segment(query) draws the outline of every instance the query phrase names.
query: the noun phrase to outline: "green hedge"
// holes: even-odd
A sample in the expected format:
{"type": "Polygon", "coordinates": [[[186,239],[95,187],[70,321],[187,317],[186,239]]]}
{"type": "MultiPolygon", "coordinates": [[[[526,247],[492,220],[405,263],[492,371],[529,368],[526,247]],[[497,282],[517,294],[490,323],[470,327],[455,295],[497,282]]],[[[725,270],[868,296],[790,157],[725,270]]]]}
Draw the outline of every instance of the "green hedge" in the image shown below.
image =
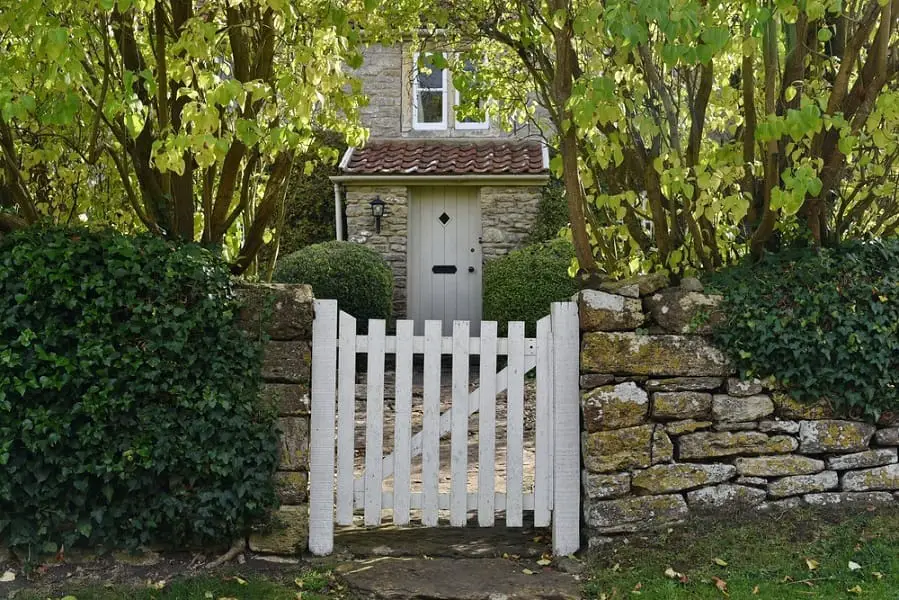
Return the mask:
{"type": "Polygon", "coordinates": [[[279,260],[274,271],[272,281],[282,283],[303,283],[311,285],[315,297],[322,299],[336,299],[340,308],[360,320],[389,318],[391,314],[393,287],[393,278],[391,270],[382,256],[375,251],[360,244],[342,241],[332,241],[310,245],[279,260]]]}
{"type": "Polygon", "coordinates": [[[568,275],[568,269],[574,256],[574,246],[566,240],[558,238],[550,242],[528,246],[487,263],[484,272],[484,319],[498,321],[503,330],[507,321],[525,321],[528,336],[535,335],[536,321],[550,313],[551,302],[568,300],[577,290],[577,282],[568,275]]]}
{"type": "Polygon", "coordinates": [[[157,542],[167,544],[228,542],[278,503],[272,480],[279,444],[273,416],[256,408],[261,346],[239,328],[227,266],[198,245],[173,246],[153,236],[133,238],[110,232],[34,228],[2,238],[0,251],[0,543],[40,553],[78,545],[128,547],[157,542]]]}
{"type": "Polygon", "coordinates": [[[770,256],[761,264],[739,266],[708,277],[710,286],[724,293],[724,309],[729,318],[716,329],[715,338],[745,376],[773,377],[788,388],[796,398],[811,401],[825,399],[844,411],[874,416],[899,410],[899,239],[885,241],[853,242],[834,249],[792,251],[770,256]]]}
{"type": "Polygon", "coordinates": [[[561,181],[554,179],[543,187],[538,207],[538,211],[530,237],[530,243],[539,243],[549,241],[559,237],[560,231],[568,226],[569,220],[567,201],[564,194],[564,187],[561,181]]]}

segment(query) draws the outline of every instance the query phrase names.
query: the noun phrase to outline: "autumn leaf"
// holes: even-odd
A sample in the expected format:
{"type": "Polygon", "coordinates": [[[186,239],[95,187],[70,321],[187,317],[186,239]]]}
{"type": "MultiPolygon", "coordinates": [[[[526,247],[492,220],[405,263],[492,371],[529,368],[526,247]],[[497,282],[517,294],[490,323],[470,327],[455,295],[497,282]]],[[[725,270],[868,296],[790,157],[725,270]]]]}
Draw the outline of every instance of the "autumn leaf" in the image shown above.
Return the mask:
{"type": "Polygon", "coordinates": [[[550,565],[552,561],[548,559],[542,558],[540,560],[536,561],[538,565],[542,566],[546,566],[550,565]]]}
{"type": "Polygon", "coordinates": [[[812,571],[817,570],[820,565],[818,561],[813,559],[807,558],[805,562],[808,568],[808,569],[812,571]]]}
{"type": "Polygon", "coordinates": [[[759,593],[759,586],[757,585],[755,585],[752,590],[752,595],[758,595],[759,593]]]}
{"type": "Polygon", "coordinates": [[[856,571],[862,569],[861,565],[853,561],[849,561],[848,563],[848,567],[850,571],[856,571]]]}
{"type": "Polygon", "coordinates": [[[6,570],[0,577],[0,583],[5,583],[14,581],[16,578],[16,573],[10,570],[6,570]]]}
{"type": "Polygon", "coordinates": [[[871,573],[875,578],[879,580],[883,579],[884,576],[882,572],[876,571],[875,571],[871,573]]]}
{"type": "Polygon", "coordinates": [[[713,561],[716,565],[724,567],[728,566],[727,562],[720,558],[717,557],[713,559],[713,561]]]}
{"type": "Polygon", "coordinates": [[[863,592],[862,588],[858,585],[848,589],[847,590],[848,593],[857,594],[862,594],[863,592]]]}
{"type": "Polygon", "coordinates": [[[528,569],[523,569],[522,572],[523,573],[526,575],[533,575],[534,573],[532,570],[528,569]]]}
{"type": "Polygon", "coordinates": [[[715,586],[724,596],[729,596],[727,588],[727,582],[720,578],[716,577],[712,577],[715,586]]]}

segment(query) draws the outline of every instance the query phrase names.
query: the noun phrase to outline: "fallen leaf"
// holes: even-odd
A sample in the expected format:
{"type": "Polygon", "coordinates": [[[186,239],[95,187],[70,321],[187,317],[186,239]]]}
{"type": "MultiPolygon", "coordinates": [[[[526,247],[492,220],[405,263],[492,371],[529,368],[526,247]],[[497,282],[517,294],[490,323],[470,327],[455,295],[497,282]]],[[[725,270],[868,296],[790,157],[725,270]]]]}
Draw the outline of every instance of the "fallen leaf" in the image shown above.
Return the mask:
{"type": "Polygon", "coordinates": [[[862,594],[863,592],[862,588],[858,585],[848,589],[847,590],[848,593],[857,594],[862,594]]]}
{"type": "Polygon", "coordinates": [[[5,583],[14,581],[16,578],[16,573],[10,570],[6,570],[0,577],[0,583],[5,583]]]}
{"type": "Polygon", "coordinates": [[[727,583],[726,581],[720,578],[716,577],[712,577],[715,586],[723,595],[728,596],[727,583]]]}
{"type": "Polygon", "coordinates": [[[639,592],[642,588],[642,582],[637,582],[637,583],[633,589],[633,593],[634,592],[640,593],[639,592]]]}
{"type": "Polygon", "coordinates": [[[753,594],[751,595],[758,595],[759,593],[759,586],[757,585],[755,586],[754,586],[751,593],[753,594]]]}
{"type": "Polygon", "coordinates": [[[533,538],[533,542],[536,543],[538,543],[542,541],[542,536],[537,536],[533,538]]]}
{"type": "Polygon", "coordinates": [[[550,565],[552,561],[548,559],[543,558],[537,561],[536,561],[538,565],[542,566],[546,566],[550,565]]]}
{"type": "Polygon", "coordinates": [[[206,591],[204,594],[204,598],[207,599],[211,600],[214,598],[214,594],[210,591],[206,591]]]}
{"type": "Polygon", "coordinates": [[[149,587],[153,589],[160,590],[164,588],[166,584],[166,580],[161,580],[154,582],[148,580],[147,585],[149,587]]]}
{"type": "Polygon", "coordinates": [[[875,578],[879,580],[883,578],[884,576],[882,572],[875,571],[871,573],[875,578]]]}
{"type": "Polygon", "coordinates": [[[713,562],[718,565],[724,567],[728,566],[728,563],[722,559],[717,557],[713,559],[713,562]]]}
{"type": "Polygon", "coordinates": [[[620,563],[615,563],[612,568],[611,570],[614,572],[616,572],[620,570],[620,563]]]}
{"type": "Polygon", "coordinates": [[[856,571],[862,569],[861,565],[853,561],[849,561],[848,563],[848,567],[850,571],[856,571]]]}
{"type": "Polygon", "coordinates": [[[523,573],[526,575],[532,575],[535,573],[529,569],[523,569],[522,572],[523,573]]]}
{"type": "Polygon", "coordinates": [[[807,558],[805,562],[808,567],[808,569],[813,571],[817,569],[820,565],[820,563],[816,560],[807,558]]]}
{"type": "Polygon", "coordinates": [[[295,578],[295,585],[300,588],[303,588],[304,586],[304,581],[303,579],[298,577],[299,578],[295,578]]]}
{"type": "Polygon", "coordinates": [[[234,577],[234,580],[240,585],[248,585],[247,581],[239,577],[234,577]]]}
{"type": "Polygon", "coordinates": [[[303,592],[297,592],[295,596],[295,600],[302,600],[303,592]]]}

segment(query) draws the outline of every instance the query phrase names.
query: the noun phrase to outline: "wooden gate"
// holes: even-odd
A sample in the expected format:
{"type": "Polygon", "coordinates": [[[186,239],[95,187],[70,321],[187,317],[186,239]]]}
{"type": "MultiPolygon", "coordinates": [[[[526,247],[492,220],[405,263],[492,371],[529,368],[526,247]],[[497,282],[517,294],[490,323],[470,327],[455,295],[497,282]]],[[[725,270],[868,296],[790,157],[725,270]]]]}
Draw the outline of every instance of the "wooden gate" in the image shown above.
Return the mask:
{"type": "Polygon", "coordinates": [[[437,526],[440,515],[448,513],[450,526],[466,526],[470,512],[476,512],[479,527],[494,526],[496,512],[504,512],[506,527],[522,527],[524,510],[533,510],[535,527],[552,526],[554,553],[567,555],[579,548],[580,486],[580,446],[578,392],[578,317],[575,303],[554,303],[551,314],[537,322],[536,338],[526,338],[523,322],[509,322],[507,338],[497,337],[497,322],[482,322],[479,337],[471,337],[469,321],[453,321],[452,336],[443,337],[441,321],[426,321],[423,336],[415,336],[412,320],[398,320],[395,335],[386,335],[386,321],[370,319],[366,335],[358,334],[356,318],[338,310],[336,301],[316,300],[313,334],[312,420],[310,458],[310,550],[319,556],[332,552],[334,525],[353,525],[355,512],[361,512],[364,526],[380,526],[387,512],[393,524],[406,525],[415,520],[426,526],[437,526]],[[525,375],[536,370],[533,487],[526,492],[523,482],[525,375]],[[384,454],[385,363],[395,363],[392,453],[384,454]],[[416,356],[421,356],[421,416],[419,430],[413,434],[413,379],[416,356]],[[469,418],[477,413],[477,480],[469,482],[469,418]],[[450,436],[449,489],[441,492],[440,439],[450,436]],[[445,355],[451,357],[451,390],[448,409],[441,414],[441,380],[445,355]],[[357,415],[357,355],[365,355],[364,415],[357,415]],[[505,491],[496,491],[495,467],[497,442],[505,446],[505,491]],[[497,440],[496,397],[505,392],[505,439],[497,440]],[[364,465],[356,465],[356,421],[364,416],[364,465]],[[471,390],[471,356],[478,355],[477,389],[471,390]],[[411,485],[412,464],[420,466],[420,484],[411,485]],[[498,357],[506,366],[497,372],[498,357]]]}

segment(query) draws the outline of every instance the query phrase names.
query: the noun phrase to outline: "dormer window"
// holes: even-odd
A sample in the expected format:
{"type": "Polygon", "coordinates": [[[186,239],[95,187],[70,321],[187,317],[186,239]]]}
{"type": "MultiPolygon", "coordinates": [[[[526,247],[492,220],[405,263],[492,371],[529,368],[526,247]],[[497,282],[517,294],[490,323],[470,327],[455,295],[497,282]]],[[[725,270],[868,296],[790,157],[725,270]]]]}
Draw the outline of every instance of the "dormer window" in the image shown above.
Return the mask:
{"type": "Polygon", "coordinates": [[[414,59],[413,98],[413,128],[423,130],[447,129],[447,69],[435,66],[433,57],[442,55],[416,53],[414,59]]]}
{"type": "MultiPolygon", "coordinates": [[[[485,129],[489,128],[489,119],[486,113],[483,100],[459,89],[459,85],[455,85],[455,125],[456,129],[485,129]],[[463,117],[459,115],[458,107],[463,105],[467,108],[474,106],[478,108],[478,113],[476,114],[463,117]]],[[[470,61],[465,61],[463,68],[464,72],[470,74],[475,73],[477,68],[475,64],[470,61]]]]}

